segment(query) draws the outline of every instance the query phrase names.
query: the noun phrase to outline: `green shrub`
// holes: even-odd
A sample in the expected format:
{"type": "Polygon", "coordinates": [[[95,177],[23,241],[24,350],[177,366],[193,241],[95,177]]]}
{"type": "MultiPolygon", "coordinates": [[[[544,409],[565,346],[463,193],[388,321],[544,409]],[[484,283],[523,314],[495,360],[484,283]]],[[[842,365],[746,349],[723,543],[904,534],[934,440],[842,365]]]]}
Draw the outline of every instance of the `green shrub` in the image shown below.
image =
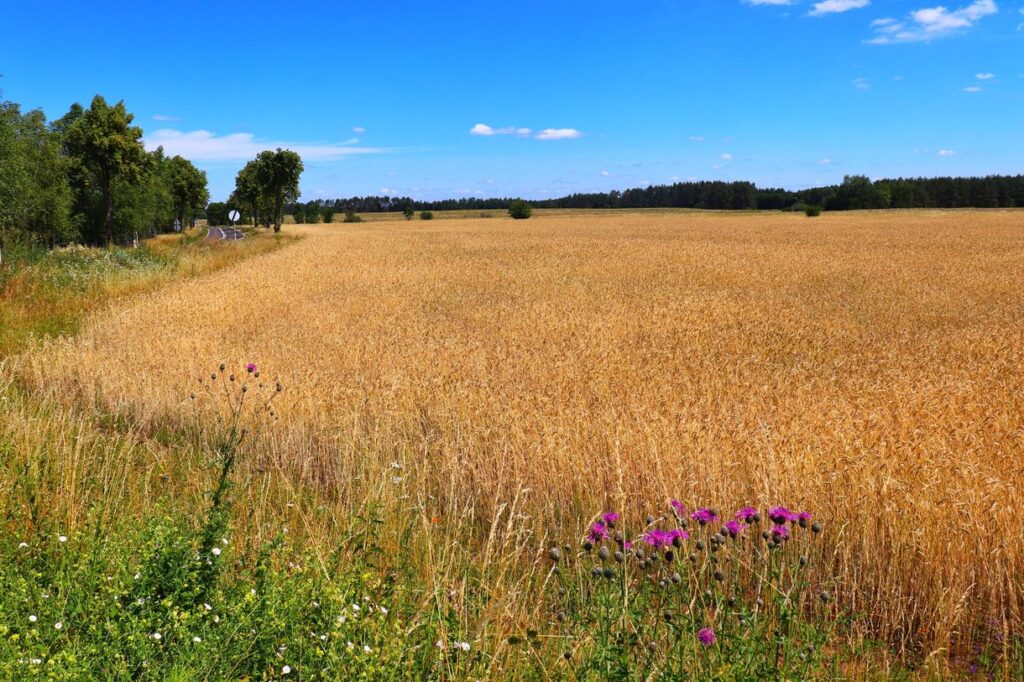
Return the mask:
{"type": "Polygon", "coordinates": [[[508,210],[510,216],[515,219],[528,219],[532,214],[532,207],[526,201],[516,200],[511,203],[508,210]]]}
{"type": "Polygon", "coordinates": [[[815,217],[820,215],[822,211],[822,207],[815,205],[808,205],[805,209],[806,216],[811,217],[815,217]]]}
{"type": "Polygon", "coordinates": [[[432,220],[434,216],[432,212],[430,211],[421,211],[420,214],[420,219],[423,220],[432,220]]]}
{"type": "Polygon", "coordinates": [[[362,218],[353,212],[346,212],[343,222],[346,223],[359,223],[364,222],[362,218]]]}
{"type": "Polygon", "coordinates": [[[411,220],[414,216],[415,212],[412,206],[406,206],[403,211],[403,214],[406,220],[411,220]]]}

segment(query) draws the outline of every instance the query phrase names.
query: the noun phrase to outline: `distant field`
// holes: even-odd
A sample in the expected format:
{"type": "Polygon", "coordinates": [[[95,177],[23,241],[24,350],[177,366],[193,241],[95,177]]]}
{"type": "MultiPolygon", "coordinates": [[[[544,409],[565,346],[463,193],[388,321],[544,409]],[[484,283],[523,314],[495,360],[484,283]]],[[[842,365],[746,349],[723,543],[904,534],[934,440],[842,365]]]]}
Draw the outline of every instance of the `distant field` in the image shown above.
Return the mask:
{"type": "MultiPolygon", "coordinates": [[[[529,221],[513,221],[496,211],[436,212],[434,222],[363,213],[369,224],[288,226],[306,237],[294,245],[145,296],[93,317],[76,338],[38,345],[13,366],[17,375],[44,394],[138,419],[144,426],[187,421],[194,381],[221,362],[254,362],[287,387],[277,424],[243,466],[248,474],[269,469],[281,474],[277,485],[252,485],[242,493],[253,537],[267,520],[284,518],[313,544],[330,536],[333,519],[379,504],[388,520],[411,514],[463,543],[464,554],[433,547],[419,565],[426,582],[445,588],[466,565],[496,581],[485,618],[508,623],[527,606],[516,600],[516,576],[534,570],[517,552],[542,548],[549,539],[573,537],[595,513],[610,508],[643,515],[673,497],[724,505],[785,503],[811,511],[826,525],[827,571],[840,577],[836,607],[855,616],[859,630],[919,656],[1021,633],[1024,619],[1024,345],[1024,213],[1015,211],[901,211],[829,214],[812,220],[797,214],[539,211],[529,221]]],[[[190,490],[188,463],[166,463],[181,487],[190,490]]],[[[162,470],[150,469],[140,479],[153,482],[162,470]]]]}

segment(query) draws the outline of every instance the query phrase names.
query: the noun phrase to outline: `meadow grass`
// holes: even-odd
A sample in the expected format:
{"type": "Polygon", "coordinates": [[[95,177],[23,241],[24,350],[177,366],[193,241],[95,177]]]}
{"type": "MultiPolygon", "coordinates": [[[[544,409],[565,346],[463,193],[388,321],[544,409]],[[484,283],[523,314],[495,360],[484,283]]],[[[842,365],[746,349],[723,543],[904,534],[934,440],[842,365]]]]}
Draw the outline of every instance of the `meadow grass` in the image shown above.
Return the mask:
{"type": "MultiPolygon", "coordinates": [[[[294,564],[326,566],[340,540],[371,524],[378,563],[367,580],[398,576],[409,591],[397,613],[422,659],[395,661],[388,669],[438,677],[602,678],[619,672],[719,678],[874,676],[914,669],[925,675],[959,676],[973,666],[1008,677],[1021,672],[1021,469],[1021,265],[1020,212],[912,212],[821,216],[625,213],[540,216],[529,221],[480,220],[296,227],[306,238],[289,248],[131,299],[89,318],[78,336],[41,341],[12,362],[7,375],[54,415],[8,431],[8,476],[46,469],[9,495],[17,529],[57,522],[71,538],[91,531],[98,499],[107,519],[165,518],[180,524],[124,533],[185,533],[184,546],[198,547],[205,499],[216,482],[203,432],[225,419],[197,382],[256,362],[267,382],[285,386],[271,422],[239,450],[231,529],[253,548],[241,568],[287,533],[287,546],[273,551],[276,572],[294,564]],[[667,499],[722,511],[785,504],[808,510],[824,525],[811,550],[787,544],[773,554],[753,529],[721,555],[764,556],[767,568],[726,574],[723,592],[688,591],[671,617],[686,628],[654,627],[665,611],[651,608],[677,572],[627,553],[618,567],[581,546],[582,535],[603,510],[621,512],[636,543],[653,529],[678,527],[667,499]],[[760,620],[753,571],[766,580],[802,557],[799,599],[772,605],[771,620],[760,620]],[[75,419],[106,426],[101,436],[126,443],[112,449],[75,436],[75,419]],[[700,624],[738,632],[705,649],[692,637],[700,624]],[[554,576],[569,579],[552,593],[554,576]]],[[[702,549],[681,581],[713,576],[711,556],[702,549]]],[[[224,589],[245,584],[242,569],[220,577],[224,589]]],[[[355,577],[342,570],[329,589],[344,589],[355,577]]],[[[294,634],[277,636],[281,646],[295,647],[294,634]]],[[[291,621],[308,617],[294,604],[291,621]]]]}

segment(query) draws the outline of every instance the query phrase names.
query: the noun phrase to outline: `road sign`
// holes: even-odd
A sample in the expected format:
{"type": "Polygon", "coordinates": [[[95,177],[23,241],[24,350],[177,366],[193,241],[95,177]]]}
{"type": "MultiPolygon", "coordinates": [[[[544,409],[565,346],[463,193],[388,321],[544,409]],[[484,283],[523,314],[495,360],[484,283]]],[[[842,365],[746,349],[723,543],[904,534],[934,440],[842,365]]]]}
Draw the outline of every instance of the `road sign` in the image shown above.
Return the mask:
{"type": "Polygon", "coordinates": [[[175,219],[174,224],[174,228],[175,232],[181,232],[182,227],[179,219],[175,219]]]}
{"type": "Polygon", "coordinates": [[[240,217],[240,213],[234,209],[229,212],[228,216],[231,223],[238,221],[240,217]]]}

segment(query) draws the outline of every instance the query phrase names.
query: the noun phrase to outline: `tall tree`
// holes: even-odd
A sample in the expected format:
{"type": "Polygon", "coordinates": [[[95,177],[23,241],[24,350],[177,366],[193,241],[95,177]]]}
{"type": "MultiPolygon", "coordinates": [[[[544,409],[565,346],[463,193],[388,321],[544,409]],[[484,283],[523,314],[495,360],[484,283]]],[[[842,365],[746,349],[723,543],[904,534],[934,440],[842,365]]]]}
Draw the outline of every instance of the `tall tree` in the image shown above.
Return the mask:
{"type": "Polygon", "coordinates": [[[274,152],[264,151],[257,154],[255,175],[260,194],[270,202],[275,233],[280,232],[284,205],[297,199],[299,195],[299,180],[304,168],[299,154],[293,151],[278,149],[274,152]]]}
{"type": "Polygon", "coordinates": [[[103,221],[106,243],[114,242],[113,187],[115,180],[123,180],[130,183],[139,180],[146,169],[147,155],[141,142],[142,128],[130,125],[135,117],[126,111],[123,100],[111,107],[102,96],[96,95],[87,109],[71,123],[65,135],[65,146],[69,153],[89,174],[101,193],[103,209],[103,221]]]}
{"type": "Polygon", "coordinates": [[[180,156],[175,156],[168,161],[168,170],[170,189],[175,203],[176,217],[183,227],[186,223],[193,224],[196,216],[201,213],[209,198],[206,173],[198,169],[189,161],[180,156]]]}

